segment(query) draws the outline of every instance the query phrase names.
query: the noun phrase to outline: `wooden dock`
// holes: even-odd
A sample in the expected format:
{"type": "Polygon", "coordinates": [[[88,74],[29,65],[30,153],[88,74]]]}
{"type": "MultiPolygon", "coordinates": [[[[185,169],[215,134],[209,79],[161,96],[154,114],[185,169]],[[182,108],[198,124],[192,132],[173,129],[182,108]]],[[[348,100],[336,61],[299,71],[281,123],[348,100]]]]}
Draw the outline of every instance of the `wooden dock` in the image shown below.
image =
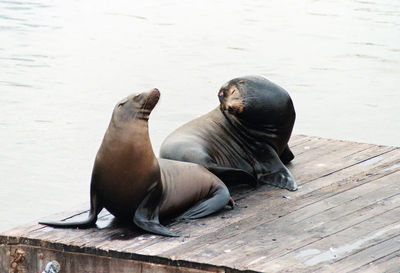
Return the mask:
{"type": "MultiPolygon", "coordinates": [[[[182,236],[177,238],[168,238],[144,233],[132,226],[128,227],[112,221],[113,217],[104,210],[98,222],[98,227],[85,230],[48,228],[34,223],[12,229],[0,235],[0,272],[41,272],[49,261],[56,260],[61,264],[62,272],[185,272],[189,273],[214,272],[400,272],[400,148],[358,143],[298,135],[292,137],[290,145],[296,157],[289,166],[300,187],[298,191],[292,192],[268,186],[262,186],[256,189],[244,187],[234,189],[232,193],[237,205],[234,210],[227,209],[213,216],[198,220],[169,224],[170,228],[182,236]],[[12,270],[9,266],[14,261],[12,270]]],[[[58,219],[77,219],[87,217],[86,204],[85,209],[53,215],[41,220],[58,219]]]]}

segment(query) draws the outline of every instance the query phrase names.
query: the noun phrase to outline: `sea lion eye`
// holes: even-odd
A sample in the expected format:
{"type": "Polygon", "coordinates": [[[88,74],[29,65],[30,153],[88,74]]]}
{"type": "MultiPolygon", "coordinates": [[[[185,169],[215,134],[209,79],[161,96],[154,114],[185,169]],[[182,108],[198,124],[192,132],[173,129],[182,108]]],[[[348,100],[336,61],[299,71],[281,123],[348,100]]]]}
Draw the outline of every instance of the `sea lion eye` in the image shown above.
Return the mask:
{"type": "Polygon", "coordinates": [[[141,94],[140,93],[135,95],[134,94],[133,100],[135,101],[139,101],[141,98],[141,94]]]}

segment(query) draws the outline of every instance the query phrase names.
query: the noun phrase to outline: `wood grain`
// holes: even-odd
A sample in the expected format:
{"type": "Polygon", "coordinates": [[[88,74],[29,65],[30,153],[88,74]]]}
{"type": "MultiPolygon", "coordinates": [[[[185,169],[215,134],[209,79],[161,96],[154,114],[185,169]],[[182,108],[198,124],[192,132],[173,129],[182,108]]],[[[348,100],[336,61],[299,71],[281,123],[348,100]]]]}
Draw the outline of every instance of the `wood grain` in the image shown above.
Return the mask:
{"type": "MultiPolygon", "coordinates": [[[[171,222],[168,226],[182,237],[168,238],[144,233],[133,225],[118,224],[106,210],[102,210],[96,228],[82,230],[76,229],[56,229],[32,223],[17,227],[0,234],[0,272],[9,272],[9,263],[16,248],[23,248],[28,256],[20,268],[38,273],[50,258],[57,259],[67,272],[77,272],[83,268],[89,272],[185,272],[189,273],[216,272],[400,272],[400,148],[296,135],[290,140],[290,146],[296,157],[288,166],[300,186],[299,191],[291,192],[265,185],[255,188],[240,186],[230,190],[238,205],[233,210],[227,209],[209,217],[191,221],[171,222]]],[[[87,217],[87,204],[75,209],[46,217],[40,220],[77,220],[87,217]]]]}

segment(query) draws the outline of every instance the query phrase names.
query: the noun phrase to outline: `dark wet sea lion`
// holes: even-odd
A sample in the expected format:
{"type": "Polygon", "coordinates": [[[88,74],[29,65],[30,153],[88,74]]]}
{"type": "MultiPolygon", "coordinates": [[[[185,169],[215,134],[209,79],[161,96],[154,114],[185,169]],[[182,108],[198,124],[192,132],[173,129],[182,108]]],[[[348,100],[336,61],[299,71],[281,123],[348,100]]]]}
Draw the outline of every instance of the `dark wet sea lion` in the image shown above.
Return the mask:
{"type": "Polygon", "coordinates": [[[95,225],[99,212],[104,208],[120,219],[132,221],[138,226],[147,231],[157,234],[168,236],[177,236],[172,231],[160,224],[159,218],[173,217],[180,214],[180,218],[191,219],[206,216],[223,208],[230,200],[229,191],[222,181],[202,166],[196,164],[162,159],[158,161],[153,152],[148,133],[148,119],[152,110],[158,102],[160,94],[156,88],[149,92],[130,96],[118,103],[114,109],[112,118],[96,157],[92,174],[90,200],[91,205],[88,219],[80,222],[40,222],[43,224],[55,227],[74,227],[87,228],[95,225]]]}
{"type": "Polygon", "coordinates": [[[293,176],[284,164],[290,162],[294,157],[287,144],[291,134],[295,119],[295,110],[289,94],[282,88],[261,76],[247,76],[233,79],[221,87],[218,94],[221,106],[206,114],[185,124],[170,134],[164,141],[160,150],[160,157],[177,160],[193,162],[204,166],[219,177],[228,185],[242,183],[255,184],[259,182],[273,185],[290,190],[296,190],[297,186],[293,176]]]}

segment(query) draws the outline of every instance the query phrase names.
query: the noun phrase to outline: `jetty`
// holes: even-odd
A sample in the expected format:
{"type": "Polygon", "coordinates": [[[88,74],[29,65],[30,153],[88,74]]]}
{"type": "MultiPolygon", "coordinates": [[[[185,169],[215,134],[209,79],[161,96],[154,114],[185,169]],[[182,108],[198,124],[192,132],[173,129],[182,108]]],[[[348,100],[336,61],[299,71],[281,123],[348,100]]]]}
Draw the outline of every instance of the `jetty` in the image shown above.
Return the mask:
{"type": "MultiPolygon", "coordinates": [[[[49,261],[57,261],[61,267],[61,272],[130,272],[200,273],[211,272],[374,272],[400,272],[400,148],[298,135],[293,135],[289,144],[296,157],[288,166],[299,184],[299,189],[294,192],[265,185],[254,188],[243,186],[232,189],[232,195],[236,202],[235,209],[227,209],[204,219],[168,223],[168,227],[182,236],[174,238],[164,237],[146,233],[131,225],[117,223],[106,210],[102,210],[96,228],[84,229],[59,229],[43,226],[35,222],[14,228],[0,234],[0,272],[42,272],[49,261]]],[[[52,215],[38,220],[78,220],[87,217],[89,202],[89,195],[88,202],[75,210],[52,215]]]]}

